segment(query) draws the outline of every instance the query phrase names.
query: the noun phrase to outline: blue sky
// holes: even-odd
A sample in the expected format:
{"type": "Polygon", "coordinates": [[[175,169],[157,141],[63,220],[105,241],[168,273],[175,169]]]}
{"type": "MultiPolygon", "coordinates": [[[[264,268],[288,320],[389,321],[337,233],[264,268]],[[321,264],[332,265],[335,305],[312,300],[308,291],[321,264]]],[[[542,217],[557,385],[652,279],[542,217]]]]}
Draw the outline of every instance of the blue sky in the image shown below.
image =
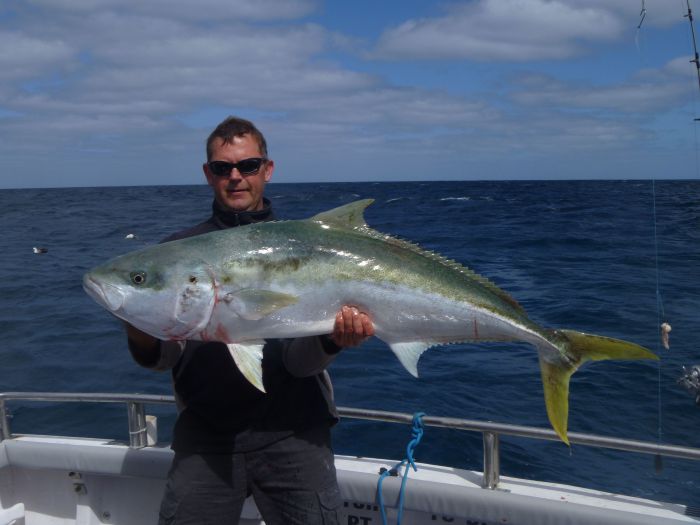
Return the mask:
{"type": "MultiPolygon", "coordinates": [[[[204,140],[213,127],[230,113],[254,120],[267,137],[277,182],[424,180],[635,178],[697,178],[699,94],[685,0],[536,0],[402,1],[232,0],[3,0],[0,5],[0,178],[1,188],[203,183],[204,140]],[[641,29],[637,30],[642,6],[647,10],[641,29]]],[[[700,1],[690,5],[700,17],[700,1]]]]}

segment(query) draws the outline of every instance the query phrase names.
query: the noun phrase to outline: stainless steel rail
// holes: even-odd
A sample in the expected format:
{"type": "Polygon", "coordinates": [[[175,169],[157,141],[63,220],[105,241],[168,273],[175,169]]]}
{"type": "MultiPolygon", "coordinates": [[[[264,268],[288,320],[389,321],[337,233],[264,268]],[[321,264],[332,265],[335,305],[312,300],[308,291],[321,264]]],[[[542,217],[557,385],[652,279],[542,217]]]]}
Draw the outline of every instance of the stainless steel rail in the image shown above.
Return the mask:
{"type": "MultiPolygon", "coordinates": [[[[135,394],[93,393],[16,392],[0,393],[0,441],[12,438],[6,402],[15,400],[53,402],[118,403],[126,403],[129,428],[130,444],[131,448],[142,448],[147,446],[147,439],[144,404],[175,404],[174,396],[135,394]]],[[[484,474],[481,486],[491,489],[496,488],[499,481],[499,444],[501,435],[507,435],[535,439],[558,441],[559,438],[553,430],[538,428],[465,419],[430,416],[423,416],[423,422],[425,426],[448,428],[482,433],[484,446],[484,474]]],[[[700,460],[700,448],[688,447],[580,433],[568,433],[570,443],[590,446],[694,460],[700,460]]],[[[340,415],[347,418],[407,424],[411,425],[413,421],[413,414],[343,407],[338,408],[340,415]]]]}
{"type": "Polygon", "coordinates": [[[93,393],[65,393],[43,392],[7,392],[0,394],[0,441],[11,438],[12,436],[9,423],[9,416],[6,406],[6,401],[13,400],[56,402],[114,403],[127,403],[128,424],[130,441],[130,448],[144,448],[147,443],[147,431],[144,404],[175,404],[174,396],[166,396],[139,394],[93,393]]]}
{"type": "MultiPolygon", "coordinates": [[[[544,440],[559,441],[560,439],[553,430],[534,427],[505,424],[465,419],[429,416],[423,416],[423,422],[425,426],[439,427],[478,432],[482,432],[484,445],[484,475],[481,486],[492,489],[497,487],[499,480],[499,435],[507,435],[544,440]]],[[[700,460],[700,449],[696,448],[587,434],[570,432],[568,435],[570,443],[642,453],[694,460],[700,460]]],[[[351,408],[338,408],[343,417],[399,423],[412,424],[413,418],[411,414],[351,408]]]]}

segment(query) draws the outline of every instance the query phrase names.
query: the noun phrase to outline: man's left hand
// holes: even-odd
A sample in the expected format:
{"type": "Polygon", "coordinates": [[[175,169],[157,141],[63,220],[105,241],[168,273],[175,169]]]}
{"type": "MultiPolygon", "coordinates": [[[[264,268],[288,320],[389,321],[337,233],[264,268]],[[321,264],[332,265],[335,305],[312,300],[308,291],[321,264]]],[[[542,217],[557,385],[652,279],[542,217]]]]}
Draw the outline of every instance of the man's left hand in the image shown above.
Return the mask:
{"type": "Polygon", "coordinates": [[[365,313],[360,311],[355,307],[346,305],[337,313],[333,331],[330,337],[333,342],[340,347],[351,347],[358,346],[368,338],[374,335],[374,326],[369,316],[365,313]]]}

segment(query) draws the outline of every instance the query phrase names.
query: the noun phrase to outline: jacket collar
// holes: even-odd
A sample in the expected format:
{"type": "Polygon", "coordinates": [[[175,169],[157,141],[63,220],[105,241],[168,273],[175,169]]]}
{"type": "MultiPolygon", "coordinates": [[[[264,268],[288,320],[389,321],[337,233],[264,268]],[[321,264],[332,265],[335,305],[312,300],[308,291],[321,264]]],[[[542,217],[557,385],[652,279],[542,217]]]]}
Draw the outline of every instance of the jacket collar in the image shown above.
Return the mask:
{"type": "Polygon", "coordinates": [[[233,212],[225,209],[214,199],[212,207],[213,211],[212,219],[217,226],[222,229],[232,227],[262,222],[270,221],[275,219],[271,203],[267,198],[263,197],[263,206],[262,210],[252,211],[233,212]]]}

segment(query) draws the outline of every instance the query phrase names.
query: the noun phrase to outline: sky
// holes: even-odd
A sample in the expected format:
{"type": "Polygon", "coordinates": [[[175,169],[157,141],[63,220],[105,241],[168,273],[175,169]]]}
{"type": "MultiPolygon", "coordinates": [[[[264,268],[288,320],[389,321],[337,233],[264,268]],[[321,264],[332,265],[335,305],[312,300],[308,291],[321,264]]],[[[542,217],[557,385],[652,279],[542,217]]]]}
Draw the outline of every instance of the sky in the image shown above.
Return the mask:
{"type": "MultiPolygon", "coordinates": [[[[699,87],[685,0],[487,0],[447,1],[407,0],[0,0],[0,188],[202,184],[206,136],[228,114],[252,119],[265,135],[275,164],[274,182],[536,179],[661,179],[698,178],[699,87]]],[[[700,0],[691,0],[691,7],[700,17],[700,0]]]]}

